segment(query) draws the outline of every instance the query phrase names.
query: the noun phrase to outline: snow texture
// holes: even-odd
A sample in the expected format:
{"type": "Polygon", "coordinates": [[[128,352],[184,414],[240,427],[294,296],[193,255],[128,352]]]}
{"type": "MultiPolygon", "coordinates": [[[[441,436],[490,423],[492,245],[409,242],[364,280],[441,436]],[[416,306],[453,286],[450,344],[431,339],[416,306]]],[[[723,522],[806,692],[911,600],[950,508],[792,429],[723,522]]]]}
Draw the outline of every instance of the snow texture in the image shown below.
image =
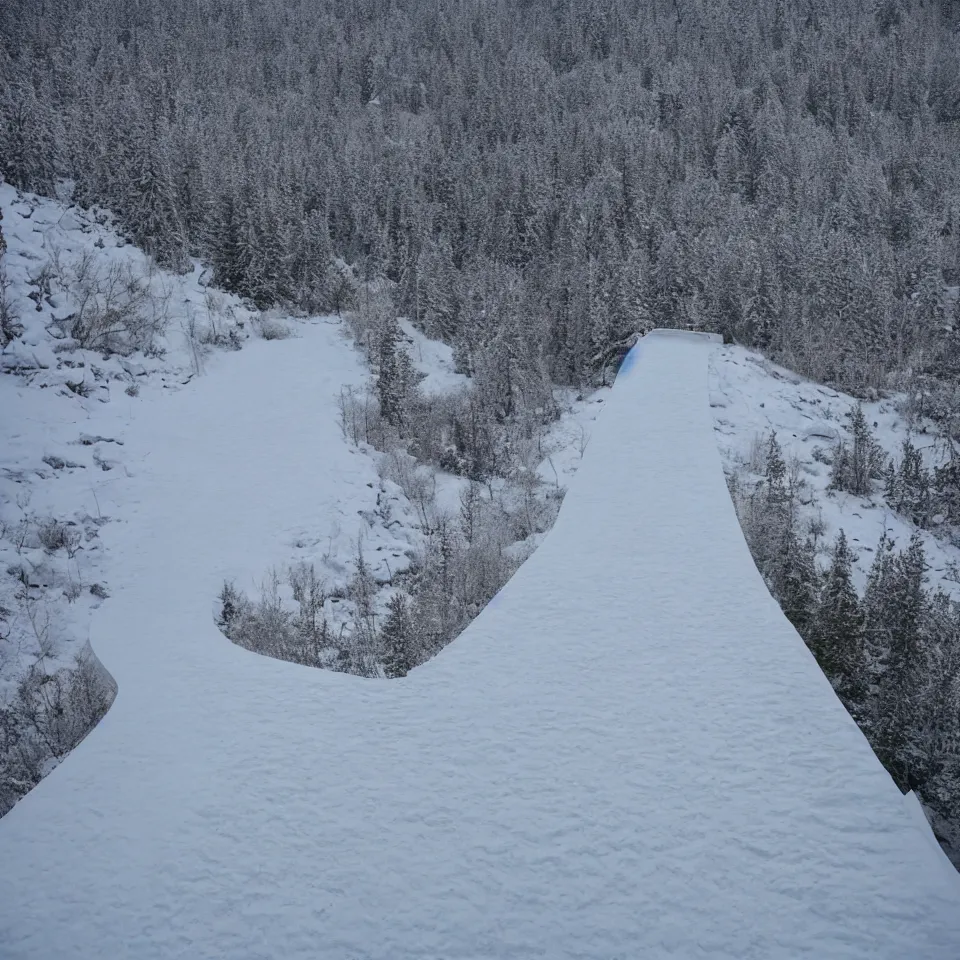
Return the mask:
{"type": "Polygon", "coordinates": [[[127,520],[104,528],[114,597],[93,614],[91,645],[120,685],[116,702],[94,733],[0,822],[0,943],[4,960],[99,958],[410,960],[663,957],[953,959],[960,955],[960,895],[924,831],[763,584],[747,550],[724,483],[707,398],[708,340],[651,335],[635,349],[607,400],[558,520],[540,548],[458,640],[404,680],[366,680],[271,660],[229,644],[212,622],[210,605],[224,574],[286,556],[292,533],[343,510],[342,490],[366,488],[372,461],[346,445],[330,412],[347,361],[333,327],[318,324],[297,340],[253,344],[182,391],[151,396],[131,409],[124,454],[137,468],[106,508],[127,520]]]}

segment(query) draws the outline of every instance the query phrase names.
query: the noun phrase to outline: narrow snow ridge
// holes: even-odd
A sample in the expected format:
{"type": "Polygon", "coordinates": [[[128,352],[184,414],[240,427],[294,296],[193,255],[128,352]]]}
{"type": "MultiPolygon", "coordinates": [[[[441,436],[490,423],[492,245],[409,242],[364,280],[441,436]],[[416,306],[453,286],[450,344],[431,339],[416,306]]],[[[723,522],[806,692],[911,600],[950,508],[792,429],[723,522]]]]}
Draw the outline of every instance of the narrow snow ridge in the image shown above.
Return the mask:
{"type": "Polygon", "coordinates": [[[112,531],[116,594],[93,621],[92,644],[120,686],[107,718],[73,754],[0,822],[0,941],[4,958],[305,958],[409,960],[650,957],[956,959],[960,945],[960,902],[927,837],[764,586],[745,546],[723,479],[707,401],[708,341],[654,335],[639,344],[618,380],[555,526],[538,551],[459,639],[403,681],[367,681],[258,657],[228,643],[211,623],[209,598],[236,558],[279,554],[287,532],[338,509],[323,495],[370,466],[343,444],[335,423],[303,418],[335,385],[317,377],[317,354],[331,348],[320,335],[244,352],[187,391],[146,403],[127,440],[144,457],[129,523],[112,531]]]}

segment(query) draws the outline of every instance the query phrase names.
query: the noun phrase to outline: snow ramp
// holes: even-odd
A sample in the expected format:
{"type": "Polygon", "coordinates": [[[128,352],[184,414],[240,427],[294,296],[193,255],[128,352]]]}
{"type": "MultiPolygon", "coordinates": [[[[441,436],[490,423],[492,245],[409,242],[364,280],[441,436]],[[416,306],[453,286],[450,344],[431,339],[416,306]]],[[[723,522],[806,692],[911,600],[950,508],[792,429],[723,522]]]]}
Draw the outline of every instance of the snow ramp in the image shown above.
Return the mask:
{"type": "Polygon", "coordinates": [[[459,640],[403,681],[363,680],[272,661],[229,645],[210,622],[210,600],[228,564],[280,551],[290,530],[340,508],[332,491],[364,470],[330,421],[290,430],[336,386],[317,372],[330,345],[320,337],[245,351],[192,388],[143,408],[128,440],[145,458],[127,523],[112,533],[116,592],[94,620],[92,644],[119,684],[119,696],[105,720],[70,757],[0,822],[0,955],[6,960],[225,958],[229,960],[466,960],[551,958],[833,958],[955,960],[960,956],[960,893],[930,841],[770,595],[753,565],[725,487],[707,402],[708,339],[652,334],[627,359],[555,526],[541,547],[459,640]]]}

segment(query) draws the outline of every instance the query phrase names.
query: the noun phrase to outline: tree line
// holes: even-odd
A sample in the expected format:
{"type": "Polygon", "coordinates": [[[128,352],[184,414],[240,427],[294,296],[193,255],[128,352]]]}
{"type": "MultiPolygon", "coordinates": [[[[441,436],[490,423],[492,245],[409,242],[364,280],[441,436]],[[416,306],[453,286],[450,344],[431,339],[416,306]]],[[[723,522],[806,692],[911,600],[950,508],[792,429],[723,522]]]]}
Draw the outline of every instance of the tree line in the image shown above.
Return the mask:
{"type": "Polygon", "coordinates": [[[263,305],[283,304],[309,311],[343,308],[355,279],[388,278],[399,311],[456,347],[464,370],[507,348],[556,383],[583,383],[610,367],[632,337],[653,325],[710,329],[765,350],[799,371],[858,392],[908,367],[950,377],[960,372],[960,352],[942,286],[960,283],[960,66],[956,54],[958,15],[951,0],[774,0],[746,7],[731,0],[528,0],[524,2],[339,0],[321,6],[304,0],[8,0],[0,11],[0,171],[15,185],[49,194],[61,176],[73,179],[76,199],[113,208],[136,241],[175,270],[197,255],[213,265],[218,283],[263,305]]]}

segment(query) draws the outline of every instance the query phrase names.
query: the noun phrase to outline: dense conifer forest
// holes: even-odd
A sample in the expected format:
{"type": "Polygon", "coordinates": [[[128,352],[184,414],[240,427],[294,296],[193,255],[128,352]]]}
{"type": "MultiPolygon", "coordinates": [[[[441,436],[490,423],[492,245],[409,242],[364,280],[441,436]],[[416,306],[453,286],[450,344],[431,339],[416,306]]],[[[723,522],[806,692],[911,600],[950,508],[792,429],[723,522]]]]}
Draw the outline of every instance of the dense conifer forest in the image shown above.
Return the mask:
{"type": "Polygon", "coordinates": [[[708,329],[765,349],[797,370],[855,391],[878,385],[904,368],[956,373],[957,351],[942,304],[942,284],[960,284],[960,8],[951,0],[775,0],[746,6],[727,0],[570,0],[566,2],[220,0],[8,0],[0,11],[0,154],[5,178],[21,188],[49,193],[61,176],[75,181],[75,198],[117,211],[134,239],[174,269],[196,254],[213,263],[219,283],[264,305],[286,304],[310,311],[344,308],[356,279],[389,278],[398,310],[457,347],[465,369],[523,370],[499,388],[514,392],[531,376],[579,384],[603,368],[631,337],[652,325],[708,329]]]}

